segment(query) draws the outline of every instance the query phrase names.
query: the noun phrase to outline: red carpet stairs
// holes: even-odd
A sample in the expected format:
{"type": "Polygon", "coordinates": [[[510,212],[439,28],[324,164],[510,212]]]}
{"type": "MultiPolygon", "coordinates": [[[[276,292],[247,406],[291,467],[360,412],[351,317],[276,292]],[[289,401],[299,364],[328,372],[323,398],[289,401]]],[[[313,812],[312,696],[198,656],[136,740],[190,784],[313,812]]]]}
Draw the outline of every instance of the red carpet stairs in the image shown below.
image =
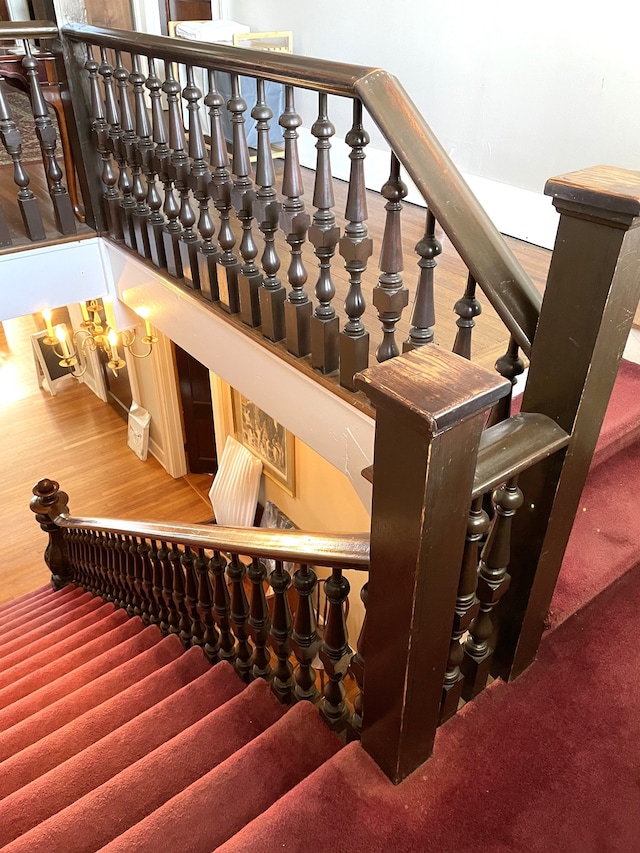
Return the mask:
{"type": "Polygon", "coordinates": [[[438,731],[434,758],[395,789],[356,743],[344,748],[308,703],[284,709],[262,681],[245,686],[227,663],[211,668],[198,648],[185,651],[179,641],[72,586],[56,593],[45,587],[0,607],[0,850],[72,853],[88,851],[175,853],[270,851],[491,851],[631,851],[640,848],[640,664],[636,652],[640,582],[636,494],[640,493],[640,366],[623,364],[565,561],[550,620],[555,629],[545,638],[537,664],[510,686],[497,682],[438,731]]]}

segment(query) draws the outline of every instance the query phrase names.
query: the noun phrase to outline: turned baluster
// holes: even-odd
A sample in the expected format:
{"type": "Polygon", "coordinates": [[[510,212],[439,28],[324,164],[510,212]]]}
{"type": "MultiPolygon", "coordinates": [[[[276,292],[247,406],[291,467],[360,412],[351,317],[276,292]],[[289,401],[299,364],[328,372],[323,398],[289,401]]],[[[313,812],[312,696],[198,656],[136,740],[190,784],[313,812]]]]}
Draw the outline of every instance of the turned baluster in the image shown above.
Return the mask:
{"type": "Polygon", "coordinates": [[[41,479],[32,489],[33,497],[30,502],[30,510],[36,514],[36,520],[44,532],[48,534],[49,539],[44,556],[45,561],[52,575],[51,581],[54,589],[60,589],[72,580],[68,556],[67,545],[64,539],[63,530],[56,525],[54,520],[59,514],[68,512],[68,496],[65,492],[61,491],[58,482],[47,479],[41,479]]]}
{"type": "Polygon", "coordinates": [[[437,256],[442,253],[442,245],[435,235],[436,220],[432,212],[428,209],[426,219],[426,224],[424,236],[415,246],[415,251],[420,257],[418,264],[420,271],[417,284],[412,316],[412,323],[407,340],[403,343],[403,352],[408,352],[433,341],[434,337],[433,325],[435,324],[434,277],[437,256]]]}
{"type": "Polygon", "coordinates": [[[173,580],[173,590],[177,613],[179,617],[177,628],[177,632],[186,648],[190,645],[192,636],[191,629],[191,621],[186,601],[184,571],[181,558],[183,558],[177,544],[173,543],[169,552],[168,558],[171,565],[173,580]]]}
{"type": "Polygon", "coordinates": [[[319,264],[319,274],[315,289],[315,295],[318,302],[311,320],[311,365],[325,374],[330,373],[339,367],[339,320],[332,304],[335,288],[331,276],[331,263],[340,235],[333,210],[335,204],[330,159],[331,139],[335,133],[335,128],[327,116],[327,95],[319,92],[319,116],[310,129],[317,140],[316,147],[317,152],[313,204],[316,209],[308,238],[313,244],[319,264]]]}
{"type": "Polygon", "coordinates": [[[244,262],[236,279],[225,280],[221,275],[222,270],[218,270],[221,305],[232,314],[240,310],[242,321],[251,326],[260,326],[260,315],[258,293],[262,280],[262,276],[255,262],[258,251],[253,235],[253,214],[252,210],[255,193],[251,176],[251,166],[245,126],[245,115],[247,105],[241,94],[240,77],[236,74],[231,74],[232,96],[227,104],[227,108],[232,114],[232,172],[235,177],[231,198],[232,203],[242,227],[242,234],[239,250],[244,262]]]}
{"type": "Polygon", "coordinates": [[[110,599],[116,607],[122,607],[122,589],[116,559],[115,543],[114,534],[107,532],[105,541],[107,556],[108,572],[111,582],[111,595],[110,599]]]}
{"type": "MultiPolygon", "coordinates": [[[[163,239],[168,273],[177,278],[182,278],[183,270],[179,243],[182,233],[182,221],[183,207],[188,207],[188,191],[186,184],[189,168],[188,157],[185,150],[186,140],[179,101],[181,90],[180,83],[174,79],[172,62],[165,62],[165,72],[166,78],[162,88],[167,100],[169,127],[169,145],[171,152],[166,168],[168,180],[165,184],[165,199],[164,210],[168,223],[163,232],[163,239]],[[181,206],[177,201],[174,194],[174,186],[181,197],[181,206]]],[[[196,221],[191,212],[193,219],[191,226],[196,221]]]]}
{"type": "MultiPolygon", "coordinates": [[[[162,84],[156,73],[155,59],[149,58],[149,74],[145,85],[148,90],[151,104],[152,139],[155,146],[151,160],[150,176],[157,174],[163,185],[165,200],[165,210],[174,208],[174,225],[180,230],[176,220],[179,210],[173,196],[173,186],[169,174],[169,169],[171,153],[167,143],[167,132],[162,103],[162,84]]],[[[148,201],[151,213],[148,223],[149,240],[152,260],[155,266],[162,268],[167,265],[163,235],[171,220],[165,218],[160,211],[163,203],[154,181],[153,180],[148,201]]]]}
{"type": "Polygon", "coordinates": [[[240,264],[233,250],[237,239],[231,226],[232,195],[233,185],[229,168],[229,161],[222,119],[222,110],[225,101],[215,88],[215,74],[212,70],[209,74],[210,90],[205,103],[208,103],[211,122],[210,130],[211,134],[210,164],[213,170],[212,182],[209,186],[209,191],[219,215],[220,225],[218,235],[218,240],[221,251],[213,256],[215,263],[211,265],[211,299],[217,301],[220,295],[218,283],[219,277],[228,293],[230,287],[234,294],[238,294],[238,277],[240,270],[240,264]]]}
{"type": "Polygon", "coordinates": [[[368,591],[368,582],[363,585],[360,596],[364,609],[364,617],[356,647],[356,652],[349,663],[349,672],[358,684],[359,690],[354,699],[354,711],[350,719],[350,723],[353,734],[359,738],[362,731],[364,703],[364,685],[365,663],[364,652],[366,645],[367,619],[368,591]]]}
{"type": "Polygon", "coordinates": [[[156,540],[150,540],[150,547],[149,556],[152,566],[152,580],[153,598],[156,604],[155,610],[151,614],[151,622],[161,627],[167,624],[168,618],[168,612],[163,590],[162,563],[160,557],[158,544],[156,540]]]}
{"type": "Polygon", "coordinates": [[[83,66],[88,73],[91,104],[92,128],[96,142],[96,146],[102,161],[101,179],[104,186],[103,198],[109,234],[111,238],[120,242],[124,239],[122,216],[122,209],[120,205],[120,196],[116,186],[118,179],[118,174],[113,164],[112,151],[109,140],[109,126],[105,118],[104,106],[100,90],[98,74],[99,64],[94,58],[92,46],[87,45],[87,60],[83,66]]]}
{"type": "Polygon", "coordinates": [[[483,497],[473,500],[469,516],[459,584],[457,593],[449,653],[444,679],[442,700],[440,712],[440,724],[456,713],[464,684],[464,676],[461,670],[464,658],[464,648],[461,640],[473,620],[478,617],[479,603],[476,593],[478,577],[479,552],[481,543],[490,523],[489,517],[483,508],[483,497]]]}
{"type": "Polygon", "coordinates": [[[479,601],[479,612],[469,626],[469,633],[465,643],[462,669],[465,679],[462,695],[467,701],[485,689],[495,647],[493,610],[509,588],[511,578],[507,571],[510,560],[511,530],[513,517],[524,501],[516,477],[494,491],[493,496],[495,514],[492,526],[483,549],[478,569],[477,597],[479,601]]]}
{"type": "Polygon", "coordinates": [[[135,538],[125,535],[122,547],[123,560],[130,594],[127,603],[127,611],[130,616],[136,615],[140,616],[142,612],[141,604],[142,603],[139,586],[139,579],[136,575],[137,566],[135,538]]]}
{"type": "Polygon", "coordinates": [[[27,236],[33,241],[45,239],[45,232],[36,196],[29,188],[30,179],[27,171],[22,161],[22,144],[21,133],[14,119],[8,102],[5,96],[4,88],[0,85],[0,138],[5,149],[13,162],[13,179],[18,189],[17,200],[27,236]]]}
{"type": "Polygon", "coordinates": [[[383,338],[376,352],[376,359],[381,362],[397,356],[399,352],[395,339],[395,328],[408,302],[409,294],[408,289],[404,287],[401,273],[403,269],[403,255],[401,225],[402,199],[406,198],[407,188],[400,176],[400,162],[392,152],[390,176],[382,189],[382,195],[387,201],[385,206],[386,217],[379,264],[381,272],[378,283],[373,292],[373,303],[377,310],[383,332],[383,338]]]}
{"type": "Polygon", "coordinates": [[[134,228],[138,254],[146,258],[152,258],[149,234],[152,212],[151,203],[156,204],[156,215],[157,217],[161,202],[155,183],[155,173],[153,169],[153,159],[154,145],[151,126],[145,100],[145,77],[140,68],[140,59],[135,53],[132,57],[133,69],[129,77],[133,90],[136,141],[134,155],[135,159],[134,178],[134,196],[138,202],[134,217],[134,228]],[[143,175],[146,185],[146,189],[142,181],[143,175]]]}
{"type": "MultiPolygon", "coordinates": [[[[119,91],[120,137],[120,146],[127,166],[131,174],[131,194],[134,202],[129,217],[129,235],[125,229],[125,243],[143,257],[151,257],[147,231],[147,220],[150,212],[146,205],[146,192],[142,177],[142,167],[138,150],[138,140],[134,126],[134,122],[129,93],[129,73],[122,60],[121,52],[116,50],[116,64],[113,74],[119,91]]],[[[142,76],[138,74],[140,88],[142,85],[142,76]]]]}
{"type": "MultiPolygon", "coordinates": [[[[202,91],[195,85],[193,67],[187,66],[187,84],[182,94],[187,103],[189,150],[191,161],[191,168],[186,182],[199,206],[199,229],[201,234],[210,241],[213,233],[213,225],[209,208],[209,186],[211,176],[206,160],[206,150],[200,117],[199,101],[202,97],[202,91]]],[[[179,246],[180,250],[185,284],[195,290],[200,290],[200,281],[198,257],[201,242],[194,228],[195,215],[190,207],[188,194],[183,196],[183,208],[181,212],[181,219],[184,229],[179,246]],[[190,210],[184,208],[185,200],[190,210]]]]}
{"type": "Polygon", "coordinates": [[[140,551],[143,561],[143,574],[145,581],[149,603],[149,611],[148,616],[150,624],[160,625],[161,613],[163,605],[161,578],[161,566],[157,558],[157,544],[152,540],[143,539],[141,544],[140,551]]]}
{"type": "Polygon", "coordinates": [[[230,615],[231,609],[229,591],[226,581],[225,572],[227,562],[220,552],[214,551],[213,555],[209,562],[209,566],[213,579],[213,615],[219,631],[219,640],[216,649],[216,653],[219,659],[233,662],[235,658],[235,646],[230,624],[230,615]]]}
{"type": "Polygon", "coordinates": [[[148,625],[148,613],[149,609],[147,596],[144,581],[143,566],[141,556],[139,550],[139,542],[136,536],[131,537],[130,552],[130,556],[134,577],[134,588],[136,592],[135,609],[136,615],[139,615],[148,625]]]}
{"type": "Polygon", "coordinates": [[[499,374],[510,381],[512,387],[511,392],[496,404],[493,407],[487,422],[487,427],[492,426],[505,420],[511,416],[512,393],[518,377],[524,372],[524,362],[519,355],[519,348],[517,343],[511,335],[507,350],[495,363],[495,368],[499,374]]]}
{"type": "Polygon", "coordinates": [[[94,531],[93,540],[94,560],[94,564],[96,571],[96,590],[97,594],[104,598],[107,586],[106,580],[106,568],[104,559],[103,542],[103,533],[99,531],[94,531]]]}
{"type": "Polygon", "coordinates": [[[88,531],[83,531],[79,533],[82,551],[82,566],[80,574],[80,583],[86,590],[91,591],[92,585],[91,563],[88,545],[89,541],[89,535],[88,531]]]}
{"type": "Polygon", "coordinates": [[[119,534],[115,534],[115,554],[117,569],[122,587],[122,596],[120,605],[122,609],[129,611],[132,600],[126,564],[123,553],[123,537],[119,534]]]}
{"type": "Polygon", "coordinates": [[[273,600],[272,621],[270,633],[271,643],[277,659],[273,674],[272,688],[279,700],[283,703],[291,702],[295,686],[293,678],[293,668],[290,660],[291,652],[291,643],[292,619],[288,596],[288,591],[291,584],[291,577],[281,560],[276,560],[274,569],[269,578],[269,582],[273,591],[273,600]]]}
{"type": "Polygon", "coordinates": [[[275,189],[275,177],[270,140],[270,122],[274,114],[266,101],[264,79],[258,78],[257,83],[257,101],[250,115],[256,120],[257,148],[257,155],[255,181],[257,190],[253,206],[253,213],[264,239],[264,249],[261,260],[263,275],[262,285],[258,291],[261,317],[262,333],[267,339],[276,342],[282,340],[285,336],[284,306],[286,297],[286,290],[277,274],[280,267],[280,263],[275,244],[275,236],[279,226],[280,206],[275,189]]]}
{"type": "Polygon", "coordinates": [[[235,664],[236,670],[242,679],[247,682],[251,680],[251,668],[252,647],[249,639],[247,627],[249,612],[249,606],[244,584],[244,579],[246,572],[246,568],[237,554],[232,554],[227,567],[227,573],[231,586],[231,599],[230,620],[233,625],[236,638],[235,657],[235,664]]]}
{"type": "Polygon", "coordinates": [[[157,555],[162,567],[162,580],[163,598],[166,606],[160,626],[163,633],[178,634],[180,630],[180,619],[174,595],[174,580],[172,563],[169,558],[169,550],[165,541],[161,541],[160,547],[157,551],[157,555]]]}
{"type": "MultiPolygon", "coordinates": [[[[208,75],[209,84],[207,94],[204,99],[204,104],[207,108],[209,116],[210,162],[212,172],[207,191],[210,198],[215,202],[220,195],[224,207],[224,185],[227,184],[227,202],[230,207],[231,182],[227,168],[228,158],[222,124],[221,108],[224,104],[224,100],[215,89],[215,71],[209,70],[208,75]]],[[[214,303],[218,298],[218,289],[216,263],[221,256],[214,237],[215,225],[207,206],[205,216],[201,218],[198,226],[202,241],[197,254],[200,288],[203,295],[214,303]]]]}
{"type": "Polygon", "coordinates": [[[481,314],[482,308],[476,296],[477,283],[469,272],[464,296],[455,303],[454,310],[458,317],[456,324],[458,328],[453,348],[453,352],[470,361],[471,353],[472,331],[475,326],[475,318],[481,314]]]}
{"type": "Polygon", "coordinates": [[[42,91],[37,69],[39,60],[32,56],[29,41],[24,40],[25,55],[21,63],[26,73],[31,99],[32,112],[35,120],[35,128],[42,152],[46,176],[58,231],[66,236],[76,234],[77,229],[71,201],[66,188],[62,183],[63,174],[57,162],[55,152],[57,141],[56,131],[51,119],[42,91]]]}
{"type": "Polygon", "coordinates": [[[254,651],[252,661],[252,674],[254,678],[269,678],[271,673],[270,654],[267,644],[271,625],[265,591],[266,570],[263,563],[257,558],[253,558],[248,570],[247,574],[251,584],[251,597],[248,624],[248,629],[254,643],[254,651]]]}
{"type": "Polygon", "coordinates": [[[137,547],[138,562],[141,568],[141,586],[143,597],[143,603],[142,607],[144,620],[148,624],[157,623],[157,603],[154,596],[153,571],[153,567],[150,557],[151,548],[145,539],[141,538],[137,547]]]}
{"type": "Polygon", "coordinates": [[[118,165],[118,186],[120,197],[120,213],[124,242],[130,248],[135,248],[135,237],[132,218],[136,203],[132,193],[132,182],[126,162],[126,153],[122,140],[123,132],[120,125],[120,116],[114,88],[114,70],[108,59],[106,49],[101,47],[101,61],[98,70],[103,79],[105,99],[106,119],[109,126],[108,138],[109,142],[109,148],[118,165]]]}
{"type": "Polygon", "coordinates": [[[79,562],[79,554],[78,545],[72,530],[64,529],[63,532],[63,539],[67,551],[69,568],[72,575],[77,577],[79,562]]]}
{"type": "Polygon", "coordinates": [[[310,336],[310,323],[313,307],[308,295],[304,289],[308,276],[302,257],[302,250],[310,224],[310,216],[306,211],[302,197],[304,190],[298,147],[298,134],[297,129],[302,123],[302,119],[295,109],[293,86],[286,86],[285,91],[285,109],[278,122],[284,129],[284,163],[282,185],[282,193],[285,199],[281,207],[279,224],[290,247],[290,263],[286,274],[291,287],[285,305],[286,342],[288,351],[297,356],[302,357],[309,354],[311,349],[310,336]]]}
{"type": "Polygon", "coordinates": [[[206,558],[204,549],[199,548],[194,561],[194,567],[197,577],[197,603],[201,616],[204,628],[202,639],[202,648],[208,660],[212,663],[216,663],[219,659],[217,650],[220,636],[216,628],[213,615],[213,606],[211,588],[208,572],[209,562],[206,558]]]}
{"type": "Polygon", "coordinates": [[[113,562],[113,550],[111,546],[110,532],[105,532],[102,536],[102,547],[104,564],[105,584],[104,600],[115,604],[117,593],[117,580],[114,569],[113,562]]]}
{"type": "Polygon", "coordinates": [[[343,730],[348,713],[344,700],[345,690],[343,682],[344,676],[348,670],[353,653],[348,641],[345,614],[345,607],[350,589],[349,583],[339,568],[333,568],[331,576],[324,581],[324,591],[327,602],[327,615],[320,652],[320,658],[323,664],[327,678],[320,710],[328,725],[335,730],[343,730]]]}
{"type": "Polygon", "coordinates": [[[294,572],[293,583],[297,598],[297,604],[291,637],[291,646],[297,662],[297,666],[294,673],[295,686],[294,692],[297,699],[315,702],[320,695],[316,685],[315,671],[312,665],[319,651],[321,640],[317,632],[316,616],[313,604],[313,597],[317,589],[317,576],[314,570],[304,563],[300,568],[294,572]]]}
{"type": "Polygon", "coordinates": [[[373,241],[368,235],[366,193],[364,166],[365,154],[364,149],[371,139],[362,124],[362,103],[355,99],[353,111],[353,126],[346,136],[345,141],[351,147],[350,158],[351,164],[345,216],[348,222],[339,244],[339,251],[345,262],[345,268],[349,275],[349,289],[345,302],[345,312],[349,318],[340,334],[340,384],[350,390],[355,390],[354,375],[368,366],[369,348],[369,335],[361,319],[366,306],[362,291],[362,278],[373,250],[373,241]]]}
{"type": "Polygon", "coordinates": [[[185,597],[189,610],[191,622],[190,637],[189,641],[191,645],[203,646],[204,642],[204,626],[198,610],[198,583],[193,552],[189,546],[185,546],[181,559],[181,563],[184,571],[185,581],[185,597]]]}

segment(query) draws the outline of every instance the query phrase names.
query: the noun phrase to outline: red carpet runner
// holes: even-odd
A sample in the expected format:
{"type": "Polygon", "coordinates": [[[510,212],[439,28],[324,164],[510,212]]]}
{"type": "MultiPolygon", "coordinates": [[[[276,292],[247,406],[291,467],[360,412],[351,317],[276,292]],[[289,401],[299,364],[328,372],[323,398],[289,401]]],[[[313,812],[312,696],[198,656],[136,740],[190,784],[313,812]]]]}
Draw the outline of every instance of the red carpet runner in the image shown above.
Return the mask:
{"type": "Polygon", "coordinates": [[[285,710],[262,681],[245,686],[227,663],[211,668],[198,648],[185,652],[176,636],[163,639],[158,631],[77,589],[39,589],[0,608],[0,850],[44,853],[87,853],[91,851],[169,853],[271,853],[276,850],[420,853],[542,851],[593,853],[640,850],[640,662],[636,650],[640,577],[635,496],[640,490],[640,411],[630,420],[627,410],[640,402],[640,368],[624,368],[619,383],[610,413],[599,452],[600,463],[590,474],[553,606],[552,622],[560,626],[546,637],[537,663],[511,686],[498,682],[438,731],[434,758],[395,789],[356,743],[343,749],[308,703],[285,710]]]}

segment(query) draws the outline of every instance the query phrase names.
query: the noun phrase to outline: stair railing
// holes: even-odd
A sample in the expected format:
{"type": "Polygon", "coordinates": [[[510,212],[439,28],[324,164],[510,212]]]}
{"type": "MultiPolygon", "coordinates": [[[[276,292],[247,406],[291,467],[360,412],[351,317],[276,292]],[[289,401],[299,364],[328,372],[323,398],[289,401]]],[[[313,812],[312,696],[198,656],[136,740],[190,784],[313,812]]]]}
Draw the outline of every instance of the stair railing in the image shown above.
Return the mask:
{"type": "Polygon", "coordinates": [[[0,113],[0,150],[13,165],[13,181],[17,189],[16,197],[18,218],[11,209],[5,211],[0,206],[0,248],[4,248],[42,241],[49,237],[74,237],[77,232],[76,218],[83,220],[82,209],[77,195],[75,166],[68,137],[63,101],[56,77],[55,56],[47,48],[49,41],[59,35],[57,25],[46,21],[2,22],[0,26],[0,41],[16,41],[16,47],[6,53],[0,48],[0,113]],[[38,197],[32,186],[32,176],[41,168],[25,158],[23,127],[40,150],[47,197],[38,197]],[[52,121],[48,105],[55,111],[56,123],[52,121]],[[11,87],[12,82],[20,86],[17,92],[11,87]],[[19,111],[15,116],[12,96],[19,111]],[[16,51],[17,44],[21,44],[22,55],[16,51]],[[66,175],[61,171],[61,161],[65,166],[66,175]]]}
{"type": "MultiPolygon", "coordinates": [[[[341,386],[355,391],[354,375],[369,365],[370,349],[379,362],[428,343],[434,336],[433,282],[441,228],[469,268],[469,282],[483,290],[517,346],[528,356],[539,316],[540,295],[397,80],[380,69],[209,44],[69,23],[61,29],[68,79],[80,140],[94,138],[92,164],[89,144],[83,150],[95,225],[114,239],[127,241],[127,217],[134,211],[133,178],[138,177],[138,225],[147,224],[150,246],[160,227],[165,232],[165,252],[151,252],[152,261],[201,295],[300,359],[309,356],[312,367],[322,375],[337,373],[341,386]],[[366,168],[367,123],[375,122],[390,148],[389,178],[382,187],[386,224],[379,247],[379,275],[375,278],[369,262],[375,248],[367,227],[366,168]],[[402,344],[397,340],[399,323],[411,296],[402,268],[402,210],[407,191],[403,173],[412,179],[427,206],[424,238],[417,242],[416,285],[410,333],[402,344]],[[331,158],[338,143],[329,111],[329,94],[352,101],[352,124],[344,139],[350,162],[350,176],[343,215],[337,208],[331,158]],[[309,129],[316,148],[311,205],[305,201],[301,156],[301,89],[317,93],[317,117],[309,129]],[[151,97],[151,128],[139,108],[132,126],[126,104],[137,95],[141,105],[143,85],[151,97]],[[367,327],[367,301],[376,309],[382,334],[367,327]],[[157,203],[156,174],[166,189],[163,213],[157,203]],[[274,138],[281,139],[282,168],[272,160],[274,138]],[[167,114],[157,108],[159,86],[167,97],[167,114]],[[114,67],[118,75],[119,98],[112,97],[114,67]],[[344,290],[344,314],[335,296],[344,290]],[[281,102],[271,94],[270,85],[281,91],[281,102]],[[318,267],[315,282],[308,279],[313,265],[318,267]],[[255,173],[251,168],[250,148],[255,151],[255,173]],[[143,200],[142,176],[147,183],[147,201],[143,200]]],[[[467,292],[457,304],[459,333],[455,352],[468,353],[477,302],[469,308],[467,292]]]]}
{"type": "MultiPolygon", "coordinates": [[[[217,175],[207,189],[220,216],[219,249],[211,250],[199,139],[189,139],[189,156],[185,156],[183,117],[174,103],[169,149],[160,126],[153,133],[157,158],[147,177],[158,174],[166,189],[167,234],[177,234],[179,260],[189,262],[194,224],[188,210],[191,193],[201,209],[206,257],[218,255],[209,289],[225,311],[237,310],[250,325],[266,309],[270,339],[276,338],[283,311],[295,320],[295,341],[310,340],[312,362],[322,373],[336,369],[336,340],[344,330],[352,385],[366,392],[377,409],[369,582],[366,587],[367,619],[354,656],[344,627],[345,563],[336,561],[325,590],[330,610],[319,655],[328,677],[323,700],[326,720],[336,728],[341,726],[344,676],[348,666],[362,681],[352,728],[362,727],[362,743],[393,781],[399,781],[430,755],[437,723],[452,714],[459,700],[475,695],[491,676],[514,677],[534,659],[568,537],[639,293],[640,175],[603,166],[551,180],[546,187],[562,217],[542,310],[535,290],[396,81],[380,70],[146,37],[72,24],[64,28],[65,38],[81,45],[82,63],[68,70],[71,92],[82,92],[82,74],[94,75],[93,47],[166,61],[165,95],[178,100],[172,64],[183,65],[187,84],[182,95],[192,109],[201,99],[188,69],[224,70],[231,73],[232,161],[227,168],[220,134],[221,102],[215,75],[207,75],[212,165],[217,175]],[[392,146],[379,280],[372,297],[383,327],[378,366],[362,370],[362,282],[370,249],[360,170],[366,142],[360,104],[372,115],[392,146]],[[400,273],[399,222],[405,190],[400,167],[410,174],[428,203],[425,233],[418,246],[420,276],[413,326],[405,355],[396,359],[395,326],[409,298],[400,273]],[[436,220],[470,267],[464,293],[457,305],[456,355],[430,345],[432,272],[439,249],[436,220]],[[354,123],[347,140],[353,157],[344,236],[335,217],[329,154],[335,129],[327,113],[327,94],[343,95],[354,100],[354,123]],[[475,286],[480,285],[511,333],[499,377],[468,362],[469,335],[479,311],[475,286]],[[302,208],[294,135],[299,124],[292,91],[296,86],[318,90],[318,116],[311,129],[318,150],[312,214],[302,208]],[[268,157],[272,114],[260,84],[252,110],[241,94],[240,75],[280,82],[288,89],[282,123],[290,157],[280,199],[268,157]],[[349,279],[348,322],[341,332],[333,303],[335,250],[342,254],[349,279]],[[518,347],[532,359],[520,416],[505,419],[513,379],[521,368],[518,347]],[[305,298],[304,252],[311,247],[319,269],[311,313],[305,298]],[[288,294],[284,297],[275,232],[279,226],[291,251],[288,294]],[[245,126],[249,109],[256,122],[258,163],[252,180],[245,126]],[[227,229],[232,206],[243,229],[239,243],[227,229]],[[489,513],[484,494],[493,492],[489,513]]],[[[233,555],[250,552],[244,542],[209,548],[172,537],[151,539],[137,527],[110,529],[79,521],[83,534],[66,533],[65,502],[45,484],[33,507],[51,535],[49,562],[62,581],[79,571],[80,580],[143,618],[155,619],[190,643],[208,640],[222,659],[234,659],[242,677],[269,677],[283,699],[292,693],[291,652],[296,654],[299,697],[313,693],[310,670],[317,643],[305,591],[314,585],[309,562],[294,585],[300,600],[292,615],[287,594],[291,580],[281,552],[272,573],[273,611],[263,602],[263,569],[252,562],[250,572],[233,555]],[[108,555],[106,572],[96,573],[97,552],[108,555]],[[244,575],[255,594],[248,600],[244,575]]],[[[122,141],[119,115],[112,109],[105,154],[127,188],[130,174],[139,177],[136,133],[122,141]]],[[[123,216],[120,202],[110,205],[112,217],[123,216]]],[[[93,115],[94,129],[104,131],[100,115],[93,115]]],[[[108,80],[110,58],[100,63],[108,80]]],[[[147,215],[138,190],[139,216],[147,215]]]]}

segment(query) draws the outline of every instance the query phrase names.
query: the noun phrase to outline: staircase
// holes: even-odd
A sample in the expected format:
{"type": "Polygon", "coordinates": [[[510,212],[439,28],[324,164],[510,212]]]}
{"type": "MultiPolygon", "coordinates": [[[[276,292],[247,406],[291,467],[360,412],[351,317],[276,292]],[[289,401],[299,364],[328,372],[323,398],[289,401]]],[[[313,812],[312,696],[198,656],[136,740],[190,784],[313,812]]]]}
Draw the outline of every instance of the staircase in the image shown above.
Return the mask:
{"type": "Polygon", "coordinates": [[[7,851],[190,851],[230,851],[385,850],[520,850],[604,851],[637,849],[640,826],[636,744],[640,741],[640,702],[633,605],[640,594],[634,500],[640,486],[640,366],[623,361],[562,570],[550,616],[551,627],[536,664],[510,686],[498,681],[439,730],[433,759],[394,788],[356,742],[345,747],[323,724],[314,706],[304,702],[285,709],[261,680],[245,685],[227,662],[210,667],[199,647],[185,651],[176,634],[163,638],[159,630],[75,587],[41,588],[0,607],[0,847],[7,851]]]}

